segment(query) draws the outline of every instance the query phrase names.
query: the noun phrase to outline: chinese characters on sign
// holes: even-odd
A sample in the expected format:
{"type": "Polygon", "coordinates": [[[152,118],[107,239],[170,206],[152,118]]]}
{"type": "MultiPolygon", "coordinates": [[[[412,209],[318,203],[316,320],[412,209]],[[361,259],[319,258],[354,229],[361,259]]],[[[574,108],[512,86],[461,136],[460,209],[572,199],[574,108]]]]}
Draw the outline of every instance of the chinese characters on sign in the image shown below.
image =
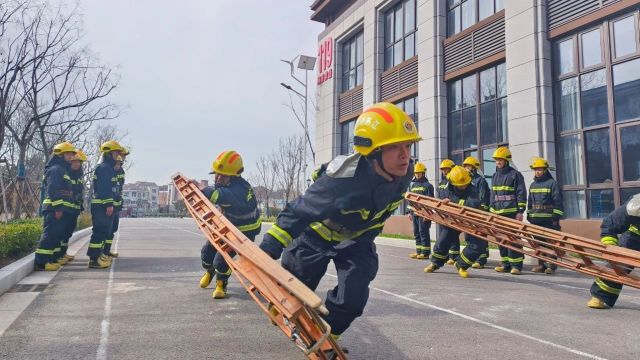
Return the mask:
{"type": "Polygon", "coordinates": [[[317,81],[317,85],[320,85],[329,79],[331,79],[333,74],[332,64],[333,58],[333,41],[330,36],[322,41],[319,45],[318,53],[319,65],[319,71],[317,81]]]}

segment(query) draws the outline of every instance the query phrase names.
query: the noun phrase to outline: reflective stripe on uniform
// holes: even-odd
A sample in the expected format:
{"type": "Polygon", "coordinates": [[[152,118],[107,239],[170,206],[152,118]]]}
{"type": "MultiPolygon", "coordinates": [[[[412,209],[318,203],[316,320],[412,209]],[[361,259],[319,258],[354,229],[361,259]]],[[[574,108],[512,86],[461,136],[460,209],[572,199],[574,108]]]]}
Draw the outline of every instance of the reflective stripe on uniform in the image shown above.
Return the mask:
{"type": "Polygon", "coordinates": [[[491,209],[490,207],[490,212],[496,214],[504,214],[515,213],[519,210],[517,208],[513,208],[499,209],[499,210],[492,207],[491,209]]]}
{"type": "Polygon", "coordinates": [[[432,256],[438,259],[446,260],[447,258],[447,256],[445,255],[441,255],[437,253],[434,252],[433,254],[432,252],[432,256]]]}
{"type": "Polygon", "coordinates": [[[631,225],[628,230],[633,233],[637,235],[640,235],[640,228],[639,230],[636,226],[632,225],[631,225]]]}
{"type": "Polygon", "coordinates": [[[111,204],[113,203],[113,199],[112,198],[104,199],[97,199],[95,198],[91,200],[91,204],[111,204]]]}
{"type": "Polygon", "coordinates": [[[548,188],[537,188],[533,189],[530,189],[530,192],[533,193],[551,193],[552,191],[552,189],[548,188]]]}
{"type": "Polygon", "coordinates": [[[460,253],[460,258],[467,264],[471,265],[472,263],[466,256],[465,257],[463,252],[461,255],[460,253]]]}
{"type": "Polygon", "coordinates": [[[414,192],[417,191],[426,191],[426,187],[421,186],[419,187],[415,187],[410,189],[410,191],[414,192]]]}
{"type": "Polygon", "coordinates": [[[220,275],[226,275],[224,276],[231,275],[232,271],[232,270],[230,267],[227,272],[220,272],[219,270],[215,269],[215,272],[220,275]]]}
{"type": "Polygon", "coordinates": [[[524,257],[519,257],[517,258],[508,258],[509,262],[512,263],[523,263],[524,259],[524,257]]]}
{"type": "Polygon", "coordinates": [[[529,213],[528,216],[532,218],[552,218],[553,216],[553,214],[545,213],[529,213]]]}
{"type": "Polygon", "coordinates": [[[363,208],[364,209],[352,210],[347,210],[341,209],[340,212],[341,214],[346,215],[354,213],[356,213],[360,214],[361,218],[364,220],[365,220],[369,217],[370,213],[370,211],[363,208]]]}
{"type": "Polygon", "coordinates": [[[77,205],[67,201],[61,199],[59,200],[52,201],[51,199],[47,198],[43,201],[43,205],[48,205],[53,207],[62,205],[63,206],[69,207],[73,209],[80,209],[80,206],[77,205]]]}
{"type": "Polygon", "coordinates": [[[89,246],[89,248],[94,249],[102,249],[103,245],[102,243],[90,243],[89,246]]]}
{"type": "Polygon", "coordinates": [[[212,194],[210,198],[210,201],[214,204],[216,203],[219,197],[219,191],[217,190],[215,190],[212,194]]]}
{"type": "Polygon", "coordinates": [[[36,254],[49,255],[53,255],[54,251],[55,250],[50,250],[38,248],[35,252],[36,254]]]}
{"type": "Polygon", "coordinates": [[[292,238],[290,234],[275,224],[267,231],[267,235],[268,234],[272,236],[277,240],[285,247],[287,247],[292,240],[292,238]]]}
{"type": "Polygon", "coordinates": [[[595,282],[598,286],[601,289],[606,292],[611,293],[609,294],[619,295],[621,291],[621,289],[617,289],[610,286],[605,283],[604,282],[602,279],[598,278],[596,278],[595,282]]]}
{"type": "Polygon", "coordinates": [[[553,213],[560,216],[564,216],[564,212],[561,210],[557,209],[553,209],[553,213]]]}
{"type": "Polygon", "coordinates": [[[261,227],[261,220],[259,220],[254,223],[238,226],[237,227],[238,230],[242,232],[246,232],[258,229],[261,227]]]}
{"type": "Polygon", "coordinates": [[[105,240],[105,244],[112,244],[113,242],[113,240],[111,239],[109,240],[105,240]]]}
{"type": "Polygon", "coordinates": [[[382,223],[376,224],[364,229],[356,231],[341,232],[333,230],[328,227],[323,223],[319,222],[314,222],[309,226],[324,239],[328,241],[335,241],[340,242],[342,241],[354,239],[360,236],[369,231],[381,228],[385,225],[382,223]]]}
{"type": "Polygon", "coordinates": [[[506,186],[492,186],[492,190],[495,191],[515,191],[515,189],[514,187],[506,186]]]}
{"type": "Polygon", "coordinates": [[[619,244],[618,242],[618,238],[613,236],[605,236],[601,238],[601,243],[607,245],[613,245],[617,246],[619,244]]]}
{"type": "Polygon", "coordinates": [[[463,206],[465,203],[465,199],[461,199],[460,201],[459,199],[458,205],[459,205],[463,206]]]}

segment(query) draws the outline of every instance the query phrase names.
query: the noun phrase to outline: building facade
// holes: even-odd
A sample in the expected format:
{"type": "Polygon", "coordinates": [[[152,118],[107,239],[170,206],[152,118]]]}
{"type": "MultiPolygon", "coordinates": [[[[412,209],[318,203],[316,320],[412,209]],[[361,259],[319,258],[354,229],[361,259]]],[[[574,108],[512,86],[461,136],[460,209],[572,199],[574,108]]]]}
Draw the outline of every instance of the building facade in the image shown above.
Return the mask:
{"type": "Polygon", "coordinates": [[[317,0],[312,5],[312,20],[325,23],[325,30],[319,35],[316,142],[317,161],[321,163],[352,151],[353,126],[359,113],[375,102],[386,101],[398,104],[413,118],[424,140],[414,148],[414,156],[427,165],[429,178],[437,181],[439,161],[447,157],[460,164],[467,155],[478,156],[488,180],[496,169],[491,155],[498,146],[509,145],[516,165],[529,184],[534,176],[528,166],[533,157],[541,156],[549,160],[562,187],[567,218],[562,227],[593,230],[597,221],[640,190],[640,103],[634,95],[640,95],[640,61],[639,0],[317,0]]]}
{"type": "Polygon", "coordinates": [[[158,200],[159,186],[152,182],[139,181],[131,184],[125,184],[123,188],[123,208],[128,214],[139,215],[154,213],[158,213],[158,200]]]}

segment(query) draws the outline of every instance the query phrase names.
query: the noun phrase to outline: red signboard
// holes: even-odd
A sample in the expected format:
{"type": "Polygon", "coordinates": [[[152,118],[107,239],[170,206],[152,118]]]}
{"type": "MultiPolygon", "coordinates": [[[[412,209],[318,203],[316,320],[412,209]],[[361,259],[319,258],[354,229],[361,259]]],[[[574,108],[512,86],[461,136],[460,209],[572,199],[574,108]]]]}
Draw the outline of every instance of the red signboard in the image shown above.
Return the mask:
{"type": "Polygon", "coordinates": [[[329,37],[320,42],[318,50],[318,55],[319,65],[318,70],[317,85],[320,85],[329,79],[331,79],[333,74],[333,41],[331,37],[329,37]]]}

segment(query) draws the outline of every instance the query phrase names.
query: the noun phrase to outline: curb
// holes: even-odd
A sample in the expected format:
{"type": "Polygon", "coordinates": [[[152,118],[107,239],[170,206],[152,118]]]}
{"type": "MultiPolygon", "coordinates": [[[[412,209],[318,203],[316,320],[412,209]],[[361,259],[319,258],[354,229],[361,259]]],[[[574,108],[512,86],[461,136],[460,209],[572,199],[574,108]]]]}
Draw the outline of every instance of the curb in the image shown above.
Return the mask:
{"type": "MultiPolygon", "coordinates": [[[[11,288],[16,284],[34,271],[35,253],[31,253],[1,269],[0,270],[0,295],[1,295],[11,288]]],[[[68,243],[70,244],[84,237],[91,232],[91,227],[74,232],[68,243]]]]}

